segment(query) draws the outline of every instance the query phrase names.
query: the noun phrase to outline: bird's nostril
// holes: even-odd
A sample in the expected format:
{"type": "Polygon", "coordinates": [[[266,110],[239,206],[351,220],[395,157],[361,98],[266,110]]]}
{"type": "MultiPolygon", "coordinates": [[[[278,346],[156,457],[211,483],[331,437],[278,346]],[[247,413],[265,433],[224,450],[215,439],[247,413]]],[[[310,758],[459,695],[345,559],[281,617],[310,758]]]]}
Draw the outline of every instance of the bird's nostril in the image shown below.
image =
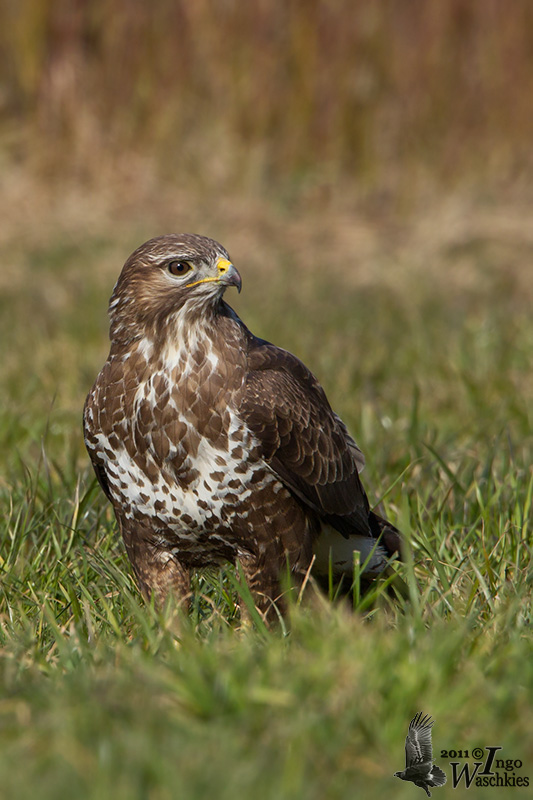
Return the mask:
{"type": "Polygon", "coordinates": [[[231,264],[228,260],[224,259],[220,259],[218,263],[217,268],[220,276],[226,273],[229,269],[231,265],[231,264]]]}

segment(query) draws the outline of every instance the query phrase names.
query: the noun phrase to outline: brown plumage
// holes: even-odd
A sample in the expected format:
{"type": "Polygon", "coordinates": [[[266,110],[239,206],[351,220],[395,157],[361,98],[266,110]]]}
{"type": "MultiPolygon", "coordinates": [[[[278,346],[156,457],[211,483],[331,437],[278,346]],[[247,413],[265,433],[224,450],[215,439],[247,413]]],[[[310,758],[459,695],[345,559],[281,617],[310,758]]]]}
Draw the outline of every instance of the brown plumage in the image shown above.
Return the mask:
{"type": "Polygon", "coordinates": [[[112,504],[132,564],[143,594],[162,600],[171,592],[184,599],[189,592],[189,569],[239,560],[259,608],[268,612],[275,601],[283,611],[279,576],[288,564],[296,583],[302,580],[312,562],[315,574],[352,574],[354,550],[360,550],[370,575],[382,570],[399,545],[398,530],[371,511],[358,474],[364,463],[363,455],[331,407],[319,382],[294,355],[254,336],[222,298],[226,288],[241,285],[240,277],[221,244],[205,237],[187,234],[157,237],[140,246],[125,263],[110,302],[110,355],[88,396],[84,411],[85,442],[100,484],[112,504]]]}

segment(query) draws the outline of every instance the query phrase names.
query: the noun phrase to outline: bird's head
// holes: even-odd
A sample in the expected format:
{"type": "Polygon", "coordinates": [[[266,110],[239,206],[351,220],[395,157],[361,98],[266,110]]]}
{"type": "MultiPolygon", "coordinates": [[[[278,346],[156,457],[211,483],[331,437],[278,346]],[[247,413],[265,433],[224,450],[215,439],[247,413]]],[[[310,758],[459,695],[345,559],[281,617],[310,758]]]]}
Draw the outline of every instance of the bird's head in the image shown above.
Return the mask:
{"type": "Polygon", "coordinates": [[[171,316],[181,312],[191,318],[206,314],[217,307],[226,288],[234,285],[240,293],[242,279],[230,260],[227,251],[218,243],[210,238],[193,234],[170,234],[149,240],[135,250],[126,262],[116,284],[110,301],[111,335],[112,340],[130,341],[145,335],[149,331],[153,334],[163,329],[171,316]]]}

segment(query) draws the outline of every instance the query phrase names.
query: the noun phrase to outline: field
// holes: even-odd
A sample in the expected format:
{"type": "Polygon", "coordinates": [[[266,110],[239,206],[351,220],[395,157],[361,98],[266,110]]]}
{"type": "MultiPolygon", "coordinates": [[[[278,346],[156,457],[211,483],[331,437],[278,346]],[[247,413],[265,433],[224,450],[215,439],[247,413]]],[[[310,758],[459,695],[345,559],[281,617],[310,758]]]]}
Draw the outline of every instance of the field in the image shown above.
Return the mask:
{"type": "MultiPolygon", "coordinates": [[[[4,56],[12,71],[11,124],[3,123],[0,276],[0,798],[151,800],[254,797],[260,800],[415,797],[422,791],[393,777],[403,766],[406,726],[419,709],[434,716],[435,760],[449,776],[436,798],[452,795],[451,751],[501,745],[501,758],[523,762],[508,772],[533,781],[531,574],[533,478],[533,304],[530,165],[525,158],[533,68],[520,34],[531,15],[523,3],[492,39],[472,11],[472,38],[479,56],[488,40],[496,61],[479,68],[477,88],[491,110],[479,130],[449,99],[466,68],[451,77],[439,60],[452,36],[435,10],[421,21],[439,45],[420,52],[421,63],[434,68],[433,106],[423,114],[416,97],[405,120],[380,92],[359,114],[357,129],[339,123],[339,111],[325,106],[323,131],[290,82],[281,101],[291,106],[285,131],[265,99],[256,117],[247,115],[256,73],[237,91],[214,44],[216,30],[207,23],[209,3],[200,2],[192,23],[206,32],[206,47],[199,54],[188,45],[184,85],[204,57],[203,89],[230,91],[227,127],[202,135],[209,117],[178,139],[191,156],[183,170],[165,155],[172,150],[169,130],[181,108],[171,105],[150,153],[144,122],[166,59],[153,74],[133,58],[118,81],[134,71],[145,90],[114,117],[111,146],[100,139],[110,97],[103,92],[97,112],[82,104],[74,122],[69,92],[54,104],[52,79],[44,101],[35,76],[41,67],[20,43],[27,27],[38,44],[41,22],[18,18],[17,58],[4,56]],[[405,561],[393,566],[405,590],[393,597],[382,581],[362,595],[356,580],[348,603],[329,600],[292,607],[290,627],[273,630],[241,624],[239,607],[248,599],[233,570],[196,575],[192,615],[183,620],[172,607],[163,614],[141,601],[109,508],[91,472],[81,436],[82,402],[107,354],[107,301],[123,261],[138,244],[155,234],[185,229],[212,236],[225,244],[243,278],[243,292],[226,297],[254,332],[296,353],[316,374],[367,457],[363,479],[372,503],[379,503],[405,535],[405,561]],[[498,57],[510,53],[523,77],[519,87],[496,80],[498,57]],[[219,134],[223,156],[200,175],[197,168],[219,134]],[[365,146],[386,119],[392,136],[374,153],[365,146]],[[355,151],[364,167],[356,180],[349,155],[355,151]],[[318,150],[325,171],[309,165],[318,150]],[[298,125],[310,136],[299,148],[298,125]],[[502,120],[514,115],[507,135],[502,120]]],[[[363,52],[384,79],[410,85],[408,36],[369,19],[363,52]],[[387,36],[396,43],[387,59],[387,36]]],[[[281,46],[268,37],[267,3],[256,21],[247,20],[252,39],[268,64],[281,46]]],[[[315,51],[297,37],[305,4],[293,3],[292,52],[316,79],[315,51]]],[[[75,24],[63,29],[54,53],[77,53],[75,24]]],[[[332,59],[330,80],[339,81],[350,42],[332,59]]],[[[463,780],[453,797],[491,797],[489,787],[466,788],[463,780]]],[[[120,26],[103,39],[107,53],[128,37],[120,26]]],[[[90,31],[95,42],[101,4],[95,1],[90,31]]],[[[504,797],[528,792],[517,787],[497,790],[504,797]]],[[[232,20],[218,20],[231,41],[232,20]]],[[[285,85],[280,75],[273,86],[279,97],[285,85]]],[[[454,0],[457,16],[469,5],[454,0]]]]}

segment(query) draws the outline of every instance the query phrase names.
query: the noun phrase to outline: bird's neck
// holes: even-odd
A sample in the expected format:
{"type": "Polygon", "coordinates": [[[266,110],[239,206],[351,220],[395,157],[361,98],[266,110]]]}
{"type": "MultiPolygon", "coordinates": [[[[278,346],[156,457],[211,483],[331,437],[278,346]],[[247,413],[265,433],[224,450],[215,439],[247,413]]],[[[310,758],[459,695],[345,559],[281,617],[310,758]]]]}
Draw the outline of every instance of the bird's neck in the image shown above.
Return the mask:
{"type": "Polygon", "coordinates": [[[155,318],[148,324],[136,329],[127,340],[119,338],[112,340],[111,355],[117,356],[133,365],[141,362],[152,365],[154,369],[166,372],[181,368],[186,364],[191,368],[191,359],[207,353],[213,362],[221,354],[229,338],[236,339],[241,337],[245,328],[233,310],[220,299],[216,304],[199,307],[189,303],[159,319],[155,318]]]}

